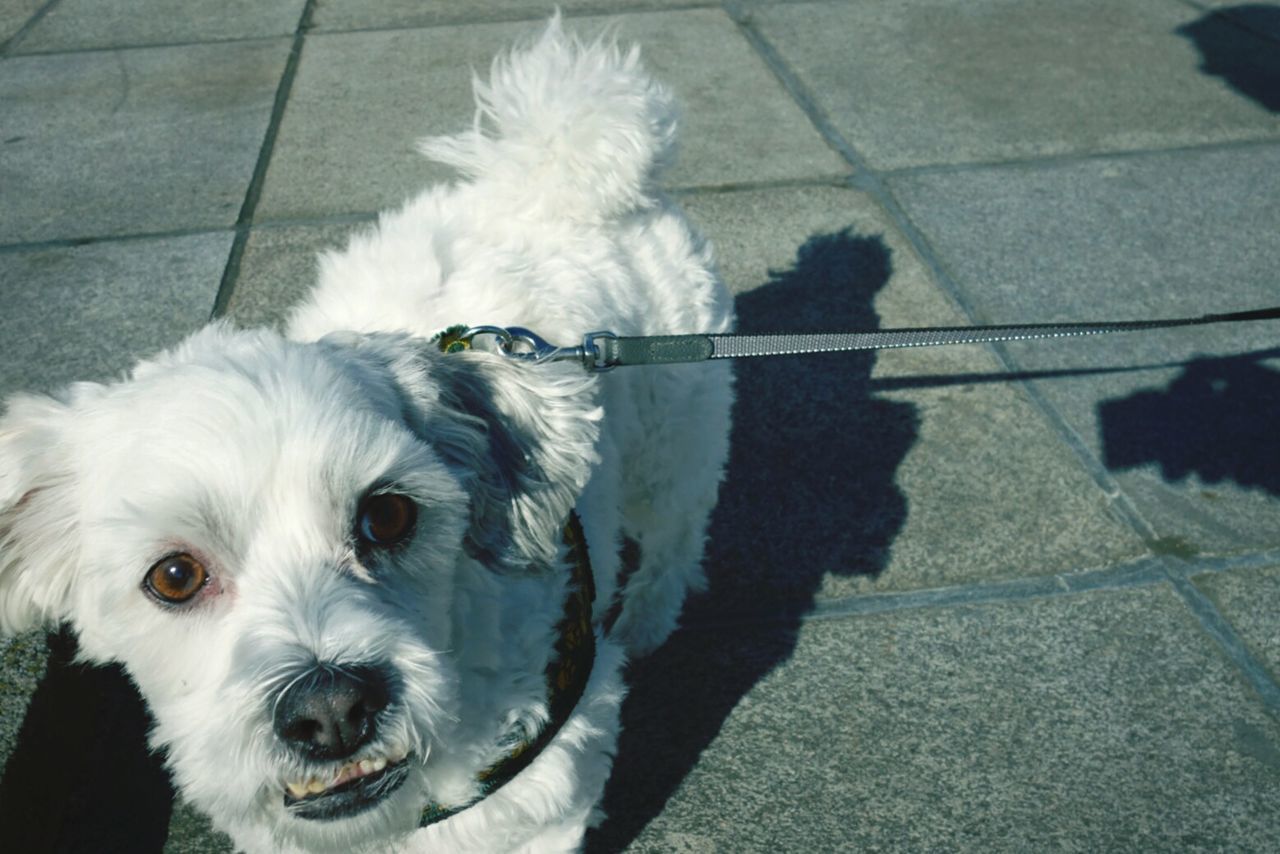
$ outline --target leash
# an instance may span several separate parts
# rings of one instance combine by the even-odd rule
[[[588,333],[579,346],[562,347],[551,344],[527,328],[489,326],[453,327],[444,334],[460,346],[469,347],[474,337],[488,334],[495,337],[498,351],[507,357],[534,364],[564,361],[578,361],[588,372],[604,372],[618,367],[686,363],[720,359],[777,356],[1086,336],[1181,327],[1280,319],[1280,306],[1270,308],[1173,319],[1097,322],[1028,324],[893,329],[829,333],[695,334],[625,337],[606,331]]]

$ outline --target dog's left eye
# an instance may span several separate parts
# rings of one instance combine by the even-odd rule
[[[149,593],[166,603],[173,604],[180,604],[189,600],[204,586],[208,579],[208,574],[203,565],[190,554],[180,553],[167,556],[151,567],[144,580],[144,586]]]
[[[382,547],[393,546],[407,539],[414,529],[417,512],[416,504],[407,496],[394,493],[382,493],[369,496],[363,501],[359,510],[356,529],[361,540],[371,545]]]

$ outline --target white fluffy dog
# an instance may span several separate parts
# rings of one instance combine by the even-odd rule
[[[726,362],[588,373],[575,363],[530,365],[483,347],[447,353],[433,337],[454,324],[520,325],[564,346],[599,328],[625,335],[729,331],[732,300],[713,272],[710,251],[653,185],[671,152],[675,122],[670,94],[643,73],[636,52],[568,37],[555,20],[540,38],[494,63],[489,83],[478,84],[476,129],[425,143],[425,152],[460,169],[466,180],[429,190],[320,261],[320,282],[280,334],[214,324],[111,384],[75,384],[57,397],[15,395],[0,425],[0,624],[8,632],[66,621],[75,629],[85,660],[123,663],[155,716],[152,745],[163,749],[182,795],[248,852],[573,850],[594,822],[616,742],[623,661],[660,644],[674,628],[686,592],[700,583],[705,531],[727,455],[731,381]],[[623,584],[618,550],[626,537],[640,546],[639,566]],[[604,614],[620,603],[620,616],[608,632]]]

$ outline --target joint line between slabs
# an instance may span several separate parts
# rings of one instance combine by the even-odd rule
[[[42,20],[53,7],[59,4],[62,0],[48,0],[40,9],[36,10],[16,32],[0,46],[0,57],[6,57],[10,55],[10,51],[23,40],[32,28]]]
[[[1251,653],[1230,622],[1218,609],[1211,599],[1192,583],[1181,569],[1166,568],[1166,575],[1170,583],[1205,632],[1217,645],[1255,691],[1271,715],[1280,719],[1280,688],[1269,672]]]
[[[900,612],[1045,599],[1096,591],[1119,590],[1167,583],[1165,565],[1158,557],[1146,555],[1116,566],[1093,570],[917,590],[878,593],[858,594],[818,603],[808,608],[787,607],[771,612],[747,611],[722,617],[684,623],[686,629],[697,630],[755,626],[773,623],[790,624],[850,618]]]
[[[1162,583],[1166,580],[1163,564],[1156,558],[1147,556],[1113,567],[1077,573],[1070,572],[1040,577],[1015,579],[925,590],[855,596],[820,604],[802,617],[802,621],[830,619],[901,611],[1025,601],[1035,599],[1059,597],[1094,591],[1119,590]]]
[[[311,26],[316,0],[307,0],[293,37],[293,42],[277,89],[265,134],[235,227],[235,236],[210,314],[210,319],[217,319],[225,313],[235,290],[245,249],[277,138],[296,75],[307,34]]]
[[[774,47],[755,26],[750,14],[738,0],[724,0],[722,8],[745,39],[813,126],[825,143],[853,169],[856,176],[862,174],[872,174],[862,158],[837,130],[801,81]]]
[[[750,610],[683,624],[690,630],[710,629],[732,626],[744,627],[766,623],[788,623],[833,620],[895,612],[1024,601],[1103,591],[1115,591],[1170,583],[1174,576],[1189,581],[1194,575],[1219,574],[1280,566],[1280,549],[1268,549],[1251,554],[1183,560],[1148,554],[1116,565],[1092,570],[1066,571],[1051,575],[964,584],[954,586],[890,592],[857,594],[817,603],[809,608],[785,607],[773,612]]]

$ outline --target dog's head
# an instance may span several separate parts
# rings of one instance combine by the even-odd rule
[[[306,344],[215,325],[112,385],[76,384],[59,397],[15,396],[0,423],[0,626],[9,631],[67,621],[77,631],[84,658],[123,663],[155,717],[154,745],[164,747],[184,795],[223,826],[240,819],[274,839],[345,846],[391,829],[409,830],[431,791],[430,762],[454,749],[467,715],[458,676],[457,594],[468,573],[485,572],[489,585],[526,580],[555,560],[563,520],[590,474],[598,413],[585,375],[518,365],[486,353],[440,354],[428,343],[405,336],[334,336]]]

